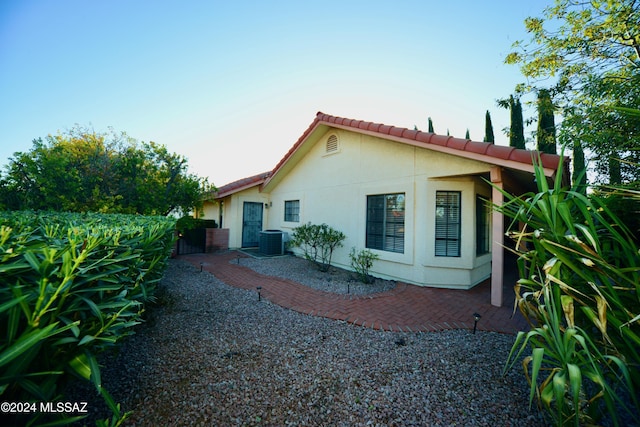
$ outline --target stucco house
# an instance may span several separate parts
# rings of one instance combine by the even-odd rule
[[[319,112],[313,121],[273,170],[220,187],[207,214],[229,231],[229,248],[256,247],[259,231],[275,229],[290,233],[296,227],[309,222],[316,224],[325,223],[346,234],[345,245],[334,253],[333,264],[350,269],[349,253],[352,247],[370,250],[378,255],[371,272],[376,276],[426,286],[468,289],[491,277],[492,304],[499,306],[503,303],[502,289],[504,256],[503,249],[505,222],[500,214],[492,211],[487,202],[501,203],[503,195],[493,186],[518,194],[534,189],[533,159],[541,164],[547,177],[553,180],[559,168],[566,168],[569,162],[563,157],[359,120],[336,117]]]

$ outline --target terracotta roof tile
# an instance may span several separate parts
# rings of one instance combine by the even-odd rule
[[[375,132],[378,132],[381,126],[382,126],[381,124],[373,123],[369,123],[367,130]]]
[[[546,168],[550,168],[554,169],[558,168],[560,160],[559,156],[551,154],[545,153],[541,153],[541,160],[542,166]]]
[[[487,150],[486,154],[491,157],[493,157],[505,160],[509,159],[512,152],[516,148],[511,147],[492,144],[488,144],[491,146]],[[530,153],[529,156],[530,158]]]
[[[452,136],[447,142],[447,147],[462,151],[465,151],[467,145],[469,141],[465,139],[453,138]]]
[[[487,151],[492,144],[485,143],[483,142],[477,142],[469,140],[465,148],[465,150],[471,152],[479,154],[486,154]]]
[[[398,137],[402,137],[403,131],[406,129],[393,126],[393,127],[390,128],[389,135]]]
[[[402,133],[402,137],[415,140],[418,132],[420,131],[416,130],[404,129],[404,130]]]
[[[241,179],[224,185],[217,190],[215,194],[215,198],[220,198],[234,193],[243,189],[249,188],[258,185],[262,184],[271,174],[271,172],[266,172]]]
[[[443,146],[447,146],[448,140],[452,138],[451,136],[433,134],[433,135],[430,140],[430,143],[433,144]]]
[[[415,140],[419,142],[426,143],[430,143],[432,138],[435,134],[431,133],[419,131],[416,135]]]
[[[532,160],[532,156],[534,153],[528,151],[522,150],[517,150],[515,149],[510,152],[509,159],[517,162],[524,163],[530,163]]]
[[[381,124],[381,125],[379,128],[378,132],[383,134],[387,134],[388,135],[392,126]]]

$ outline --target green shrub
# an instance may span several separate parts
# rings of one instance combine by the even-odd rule
[[[361,282],[366,283],[372,283],[374,279],[369,275],[369,271],[372,266],[374,261],[378,259],[378,255],[374,253],[367,249],[357,251],[353,246],[349,255],[351,261],[351,265],[354,270],[358,275]]]
[[[533,327],[528,333],[521,332],[517,337],[506,367],[511,368],[530,346],[532,353],[524,358],[523,366],[531,387],[530,402],[536,399],[555,425],[588,425],[597,423],[605,412],[617,426],[624,417],[633,417],[637,421],[639,407],[637,397],[640,390],[640,256],[636,242],[627,228],[611,211],[604,200],[562,187],[560,173],[551,189],[540,167],[535,167],[538,192],[518,197],[504,193],[505,203],[497,209],[513,220],[508,234],[519,243],[518,264],[520,277],[516,286],[516,304]],[[527,225],[526,229],[520,231],[519,222]],[[636,194],[636,206],[640,199]]]
[[[212,219],[207,219],[195,218],[191,216],[183,216],[176,221],[176,231],[183,233],[188,230],[206,228],[218,228],[218,225],[216,221]]]
[[[346,238],[343,233],[334,229],[326,224],[315,225],[307,222],[307,224],[294,228],[291,241],[291,245],[300,247],[304,254],[305,258],[311,261],[322,271],[328,271],[331,265],[332,254],[335,248],[342,246],[342,241]]]
[[[132,327],[140,322],[145,303],[153,297],[153,292],[164,271],[173,244],[175,221],[164,217],[148,217],[121,215],[75,214],[18,212],[0,212],[0,330],[5,334],[0,342],[0,396],[3,401],[26,402],[49,402],[59,400],[64,383],[72,375],[92,382],[113,412],[113,424],[125,417],[101,384],[100,371],[96,357],[102,351],[113,346],[123,337],[133,333]],[[42,414],[29,414],[24,419],[16,414],[12,422],[28,424],[39,422]],[[71,422],[77,418],[62,418],[59,422]]]

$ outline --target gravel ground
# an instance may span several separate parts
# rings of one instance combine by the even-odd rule
[[[248,267],[262,274],[289,279],[319,290],[339,294],[363,295],[383,292],[392,290],[397,285],[395,281],[373,278],[372,283],[362,283],[356,273],[337,268],[331,267],[328,272],[322,272],[315,268],[305,258],[290,256],[267,258],[241,258],[232,262]]]
[[[265,300],[258,301],[254,292],[228,287],[211,275],[179,260],[172,260],[159,289],[160,305],[150,310],[148,321],[137,329],[137,334],[125,340],[118,353],[104,358],[103,383],[123,409],[133,412],[124,425],[133,426],[444,426],[544,426],[541,413],[528,407],[528,387],[521,371],[515,370],[502,377],[502,369],[513,340],[512,336],[483,332],[474,335],[465,330],[425,333],[382,332],[286,310]],[[296,258],[284,258],[271,264],[244,258],[241,262],[276,266],[295,275]],[[347,287],[339,278],[344,273],[333,273],[330,285],[317,280],[315,286]],[[94,416],[106,417],[98,403],[90,403]],[[315,273],[292,278],[303,282]],[[254,264],[256,271],[267,267]],[[393,283],[382,283],[383,290]]]

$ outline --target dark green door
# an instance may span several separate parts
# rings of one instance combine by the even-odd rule
[[[262,230],[263,210],[263,204],[254,202],[244,202],[243,209],[243,219],[242,242],[242,247],[259,247],[259,237]]]

